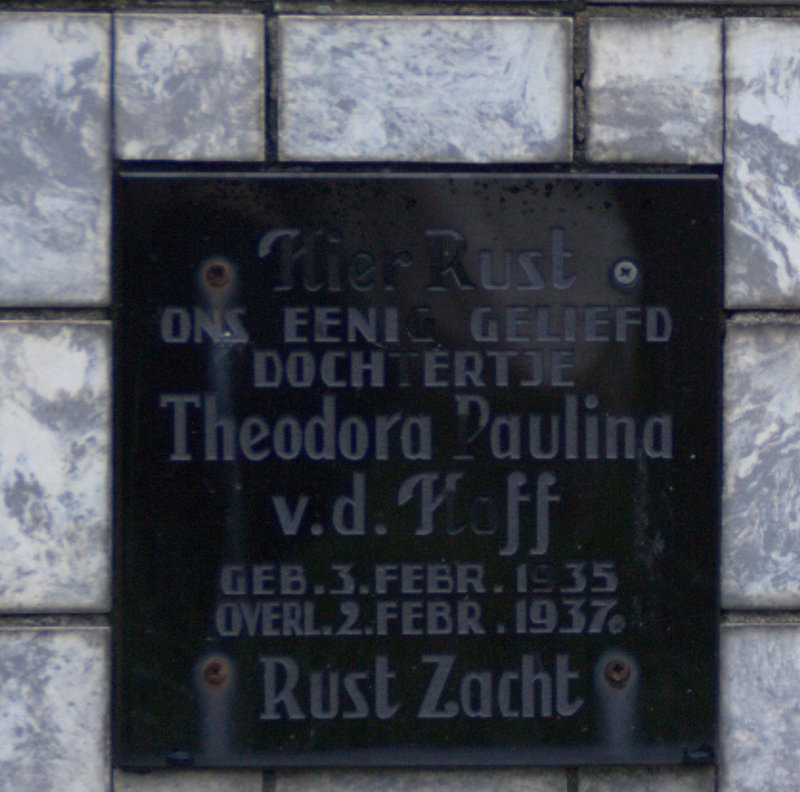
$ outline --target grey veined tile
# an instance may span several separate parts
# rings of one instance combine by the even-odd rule
[[[0,630],[0,699],[2,706],[0,717],[0,791],[5,792],[28,790],[68,792],[104,792],[109,789],[108,744],[109,671],[109,636],[106,628],[56,629],[4,629]]]
[[[265,37],[263,16],[249,14],[132,14],[118,14],[115,20],[115,114],[118,156],[123,159],[225,160],[263,160],[265,151]]]
[[[726,256],[726,304],[732,308],[800,308],[800,136],[800,68],[800,19],[732,19],[726,21],[726,151],[724,180],[726,200],[725,234]]]
[[[598,19],[590,21],[587,97],[588,121],[587,154],[592,161],[605,161],[691,164],[720,162],[722,158],[722,29],[720,20],[698,19],[638,19]]]
[[[423,16],[419,17],[286,17],[279,19],[279,156],[289,160],[481,162],[563,161],[571,157],[571,21],[566,19]]]
[[[424,771],[391,770],[337,771],[278,773],[276,781],[276,792],[372,792],[377,789],[383,792],[438,792],[442,790],[457,790],[461,792],[566,792],[566,775],[561,769],[497,769],[493,770],[471,769],[467,770]]]
[[[689,767],[669,768],[646,768],[642,767],[630,768],[616,767],[612,768],[580,768],[578,792],[638,792],[715,792],[715,773],[713,767],[693,768]]]
[[[110,329],[107,323],[0,322],[0,540],[0,610],[8,612],[106,610],[109,604],[110,533]]]
[[[730,608],[797,608],[800,604],[800,419],[800,325],[729,325],[725,345],[724,408],[724,476],[721,577],[723,606]]]
[[[126,772],[118,770],[114,772],[114,792],[262,792],[264,788],[262,771],[258,770],[243,771],[225,770],[214,771],[210,770],[189,771],[185,769],[145,772],[144,773]],[[308,787],[306,792],[312,792],[313,787]]]
[[[94,14],[30,13],[0,13],[0,306],[101,305],[109,301],[110,167],[109,134],[110,16]]]
[[[796,788],[800,764],[800,708],[797,703],[800,686],[800,628],[796,626],[762,626],[748,625],[723,627],[721,647],[720,716],[720,738],[721,752],[719,792],[783,792]]]

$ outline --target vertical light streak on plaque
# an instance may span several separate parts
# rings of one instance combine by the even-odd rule
[[[235,697],[237,678],[235,668],[228,657],[216,653],[201,657],[194,668],[194,680],[199,702],[200,718],[200,741],[203,758],[207,761],[220,761],[232,755],[232,708]]]
[[[226,336],[224,316],[232,304],[236,294],[237,274],[233,265],[228,259],[221,256],[212,256],[202,262],[198,275],[198,282],[203,301],[203,308],[218,326],[219,340],[213,339],[209,346],[208,375],[211,394],[215,396],[217,417],[221,420],[234,418],[231,372],[232,357],[235,347]],[[241,473],[237,458],[224,466],[227,476],[227,491],[225,517],[224,558],[230,561],[240,561],[242,553],[242,539],[240,531],[242,524]]]
[[[198,281],[203,309],[211,319],[208,335],[212,341],[208,344],[208,372],[209,394],[216,399],[216,420],[234,420],[232,376],[232,358],[235,347],[225,335],[225,313],[231,306],[236,290],[236,272],[230,261],[221,256],[213,256],[202,262],[198,274]],[[207,762],[218,762],[233,754],[233,732],[232,713],[236,684],[234,667],[230,659],[221,654],[202,656],[196,665],[194,675],[199,707],[199,735],[201,751]],[[224,462],[221,471],[220,493],[225,500],[223,558],[228,561],[240,561],[242,556],[242,522],[241,475],[238,460]]]
[[[636,708],[639,691],[640,667],[636,659],[627,652],[615,648],[602,654],[595,666],[594,681],[600,712],[601,741],[608,757],[615,759],[624,760],[633,756],[637,743]]]

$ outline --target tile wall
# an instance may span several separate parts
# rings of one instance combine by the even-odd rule
[[[491,792],[785,792],[800,777],[800,23],[789,3],[764,14],[758,5],[586,6],[555,2],[469,5],[403,3],[371,13],[367,2],[349,12],[346,3],[281,5],[252,2],[193,12],[191,4],[90,3],[75,1],[73,12],[20,1],[0,14],[0,637],[0,792],[174,792],[324,792],[446,789]],[[720,760],[717,772],[705,768],[457,771],[357,771],[263,774],[257,771],[131,774],[111,771],[109,748],[111,562],[110,287],[111,177],[115,159],[166,162],[332,163],[573,164],[578,168],[707,166],[724,172],[727,334],[725,343]]]

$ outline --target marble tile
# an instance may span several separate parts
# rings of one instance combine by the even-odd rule
[[[110,527],[110,326],[103,322],[0,322],[0,515],[0,612],[58,612],[80,610],[104,611],[109,607]]]
[[[35,13],[0,13],[0,306],[46,306],[105,305],[109,299],[110,172],[109,131],[110,17],[100,14]]]
[[[115,16],[115,114],[118,156],[123,159],[222,160],[263,160],[265,155],[265,36],[263,16],[242,14],[125,14]]]
[[[443,790],[457,790],[461,792],[567,792],[566,777],[562,770],[544,769],[485,770],[481,769],[443,771],[408,771],[404,770],[382,771],[333,771],[277,773],[275,792],[375,792],[431,792]]]
[[[0,792],[104,792],[109,789],[108,733],[109,679],[109,634],[106,628],[60,629],[0,629]]]
[[[587,153],[591,161],[602,161],[691,164],[722,162],[722,29],[720,20],[638,18],[634,19],[595,19],[590,22],[587,97],[588,126]]]
[[[721,586],[723,608],[795,608],[800,607],[800,439],[800,326],[796,325],[728,325],[724,361],[724,473]]]
[[[642,767],[630,768],[616,767],[612,768],[580,768],[579,774],[578,792],[637,792],[715,792],[715,772],[713,767],[703,768],[646,768]]]
[[[800,19],[726,19],[726,127],[724,184],[725,190],[726,304],[731,308],[800,308],[800,123],[800,68]]]
[[[263,792],[263,775],[261,771],[212,771],[208,770],[198,771],[177,770],[173,771],[156,771],[145,773],[135,773],[116,770],[114,774],[114,792]]]
[[[797,3],[797,0],[705,0],[705,4],[712,5],[739,5],[748,4],[793,5]],[[637,5],[651,4],[670,5],[674,5],[696,4],[696,0],[637,0]],[[588,0],[589,4],[617,4],[622,3],[629,4],[631,0]]]
[[[800,706],[797,699],[800,686],[800,626],[765,626],[746,625],[723,628],[721,645],[720,718],[721,761],[720,766],[719,792],[783,792],[796,788],[800,767]]]
[[[426,16],[422,17],[299,17],[279,17],[279,157],[285,160],[410,161],[449,162],[516,162],[562,161],[571,158],[571,21],[567,19]]]

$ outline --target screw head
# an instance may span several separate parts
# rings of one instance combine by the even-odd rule
[[[611,266],[609,274],[612,286],[618,290],[626,292],[632,291],[638,286],[641,276],[640,268],[638,263],[632,259],[626,258],[621,258],[614,262]]]
[[[233,273],[230,265],[223,258],[213,258],[204,264],[202,276],[207,286],[215,290],[221,290],[227,287],[233,281]]]
[[[202,669],[201,674],[204,681],[210,688],[218,688],[225,684],[231,674],[227,664],[224,660],[217,658],[212,658],[205,663]]]
[[[604,676],[611,686],[620,689],[624,687],[630,679],[631,673],[630,665],[620,658],[615,658],[608,661],[604,668]]]

